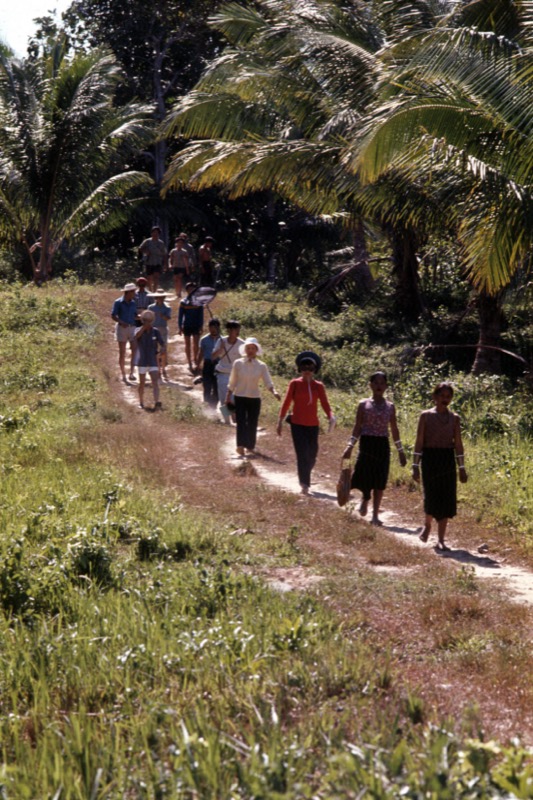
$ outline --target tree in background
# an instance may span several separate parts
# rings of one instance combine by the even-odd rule
[[[415,181],[441,174],[448,195],[443,210],[455,227],[465,271],[478,292],[480,332],[474,372],[498,370],[499,358],[491,348],[498,347],[504,318],[501,305],[503,291],[516,271],[527,265],[533,241],[533,194],[530,187],[533,170],[533,89],[531,56],[532,4],[518,0],[479,0],[470,4],[457,4],[444,22],[409,46],[398,43],[389,85],[373,115],[367,121],[363,142],[352,148],[361,179],[370,185],[400,166]]]
[[[88,239],[97,231],[107,231],[122,223],[129,213],[129,199],[134,191],[149,184],[150,180],[147,174],[125,168],[128,153],[147,139],[146,115],[138,105],[113,106],[113,97],[122,74],[112,54],[99,51],[66,58],[65,42],[61,39],[44,55],[23,63],[0,53],[0,240],[9,247],[21,241],[32,264],[34,279],[46,279],[53,253],[65,239]]]
[[[191,89],[208,63],[218,51],[221,37],[207,24],[208,17],[218,6],[217,0],[195,0],[194,5],[188,0],[159,0],[155,4],[143,0],[75,0],[63,16],[66,31],[75,49],[98,46],[105,46],[113,52],[123,70],[124,80],[119,93],[119,101],[139,100],[151,103],[155,120],[159,123],[163,121],[171,104]],[[154,192],[150,203],[146,205],[147,223],[158,221],[163,229],[163,238],[168,239],[167,217],[172,215],[172,209],[164,208],[160,198],[160,190],[168,156],[168,147],[165,139],[159,139],[143,152],[154,180]]]

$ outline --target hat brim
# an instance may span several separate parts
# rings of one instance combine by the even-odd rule
[[[317,354],[312,351],[303,351],[297,355],[295,361],[296,365],[299,369],[302,361],[310,360],[315,363],[315,372],[317,372],[321,369],[322,363],[322,359]]]
[[[263,354],[263,350],[261,346],[252,342],[247,342],[249,343],[243,343],[239,348],[239,354],[242,356],[246,355],[246,347],[250,345],[254,346],[257,350],[257,355],[261,355]]]

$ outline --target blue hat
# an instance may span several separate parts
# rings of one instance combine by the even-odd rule
[[[299,370],[300,364],[304,361],[312,361],[315,365],[315,373],[318,373],[322,365],[322,359],[317,354],[312,351],[303,351],[296,356],[295,362]]]

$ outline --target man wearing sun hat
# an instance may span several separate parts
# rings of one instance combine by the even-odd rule
[[[119,347],[119,365],[123,381],[127,382],[125,367],[126,346],[129,341],[131,352],[130,380],[136,379],[133,373],[134,365],[134,359],[136,347],[135,332],[135,325],[137,309],[134,297],[136,289],[135,283],[128,283],[122,288],[123,295],[115,301],[112,308],[111,315],[116,324],[115,331],[115,338]]]
[[[237,427],[236,432],[237,453],[241,456],[245,456],[245,451],[254,452],[256,443],[257,428],[261,405],[261,398],[259,388],[260,380],[267,387],[278,400],[282,399],[275,389],[267,365],[256,357],[263,353],[261,346],[255,337],[247,337],[238,350],[243,357],[236,360],[232,367],[225,400],[226,404],[231,401],[231,395],[234,395],[235,410]]]
[[[164,302],[167,294],[163,289],[159,289],[155,292],[149,294],[149,297],[156,301],[147,308],[155,314],[154,326],[160,333],[165,345],[165,350],[160,352],[159,357],[159,372],[162,379],[168,380],[166,369],[167,363],[168,331],[168,323],[171,318],[171,307]]]

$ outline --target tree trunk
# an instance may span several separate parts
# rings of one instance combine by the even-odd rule
[[[502,308],[502,292],[491,296],[482,291],[478,297],[477,302],[480,327],[475,359],[472,369],[472,374],[479,375],[484,373],[493,374],[501,374],[501,353],[496,350],[487,349],[483,346],[501,347],[501,333],[504,320],[504,314]]]
[[[358,267],[354,277],[359,288],[363,291],[368,291],[373,288],[375,282],[369,266],[369,256],[366,243],[365,231],[362,219],[358,218],[355,222],[351,233],[351,237],[353,249],[353,262]]]
[[[394,227],[391,232],[392,247],[393,253],[394,273],[397,279],[397,283],[395,295],[395,304],[402,317],[415,322],[425,310],[422,300],[419,287],[419,274],[417,252],[417,238],[415,232],[411,229],[398,227]]]
[[[155,54],[153,68],[153,83],[155,107],[155,117],[160,124],[166,115],[165,95],[161,79],[163,63],[166,55],[166,47],[161,45],[161,40],[156,40],[154,44]],[[153,153],[154,157],[154,180],[158,195],[160,196],[163,178],[166,168],[166,161],[168,148],[166,140],[155,140]],[[158,219],[158,223],[161,229],[161,237],[170,251],[171,248],[169,238],[169,227],[166,215],[162,215],[162,219]]]

